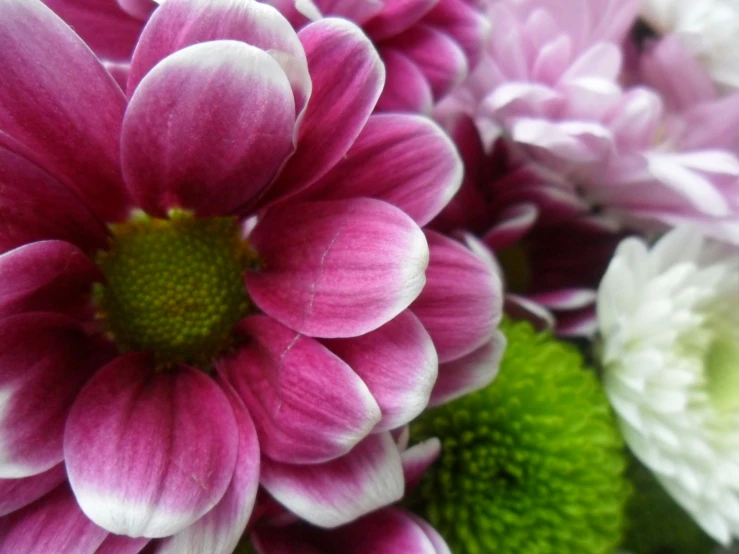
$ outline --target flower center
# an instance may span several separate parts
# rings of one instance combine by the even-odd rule
[[[705,360],[705,364],[709,393],[719,411],[736,411],[739,407],[739,366],[739,343],[728,334],[721,336],[717,336],[710,345]]]
[[[620,436],[610,412],[607,400],[594,374],[582,367],[582,359],[575,349],[542,334],[537,334],[528,323],[504,323],[508,344],[498,377],[489,387],[428,411],[411,425],[411,438],[421,440],[436,436],[442,441],[442,456],[427,472],[410,501],[410,506],[423,514],[445,538],[455,554],[495,553],[500,554],[606,554],[614,551],[619,542],[628,487],[623,475],[625,464]]]
[[[106,324],[108,330],[123,351],[135,350],[152,352],[161,366],[182,362],[206,368],[213,357],[230,346],[233,326],[249,311],[251,306],[243,282],[243,272],[258,261],[254,252],[240,235],[239,226],[234,218],[197,219],[188,213],[172,211],[168,220],[157,219],[138,213],[127,223],[112,226],[113,238],[109,250],[99,254],[96,261],[106,277],[106,283],[95,290],[95,299],[99,314]]]

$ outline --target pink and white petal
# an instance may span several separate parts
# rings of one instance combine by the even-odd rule
[[[347,339],[336,339],[324,341],[328,348],[348,364],[365,383],[380,407],[382,418],[375,427],[374,431],[384,431],[396,428],[409,422],[421,413],[428,403],[431,392],[437,376],[438,360],[433,341],[417,317],[407,310],[376,330],[361,336]]]
[[[6,134],[0,132],[0,253],[27,243],[47,239],[59,239],[75,244],[89,253],[105,247],[107,234],[105,227],[69,189],[40,166],[33,153]]]
[[[354,142],[374,109],[385,82],[384,67],[374,46],[358,27],[347,21],[333,18],[327,18],[308,25],[300,31],[299,36],[307,57],[309,71],[312,81],[312,93],[299,125],[297,139],[297,150],[287,163],[263,200],[264,204],[297,193],[323,175],[343,157]]]
[[[435,99],[439,99],[464,80],[468,73],[469,68],[465,54],[459,45],[447,35],[425,24],[420,24],[413,27],[401,35],[388,41],[387,45],[401,51],[412,60],[421,70],[430,83]]]
[[[439,0],[388,0],[383,3],[382,10],[369,20],[362,26],[364,30],[375,42],[392,37],[411,27],[418,22],[437,4]]]
[[[401,456],[406,486],[406,491],[412,489],[418,484],[428,468],[436,461],[441,453],[441,443],[438,438],[432,437],[401,452]]]
[[[410,513],[409,515],[424,532],[435,548],[435,554],[452,554],[451,550],[441,535],[427,522],[414,514]]]
[[[332,528],[345,524],[380,508],[391,504],[401,499],[404,491],[403,471],[399,452],[389,432],[369,436],[344,456],[323,464],[299,465],[277,462],[264,458],[262,462],[262,485],[276,499],[303,520],[321,527]]]
[[[133,58],[128,88],[129,95],[133,95],[136,88],[147,73],[162,60],[177,51],[195,44],[218,40],[235,40],[260,48],[275,58],[288,76],[293,87],[296,110],[299,114],[310,96],[311,82],[304,50],[295,32],[288,21],[273,7],[261,2],[234,2],[230,0],[168,0],[151,18],[142,35]]]
[[[523,203],[510,206],[501,213],[494,227],[485,235],[484,240],[485,244],[492,250],[500,250],[515,243],[531,230],[539,215],[539,210],[536,205],[529,203]]]
[[[54,489],[66,479],[66,472],[63,464],[59,464],[44,472],[28,477],[16,479],[0,479],[0,517],[7,515],[37,500]]]
[[[506,338],[501,332],[496,331],[492,339],[480,348],[465,356],[456,360],[440,365],[438,379],[430,400],[429,406],[434,406],[449,402],[464,395],[480,389],[491,383],[498,373],[500,362],[506,347]]]
[[[186,366],[179,366],[169,371],[156,371],[153,359],[148,354],[132,353],[120,357],[100,370],[81,391],[68,417],[64,440],[64,453],[70,482],[82,510],[96,523],[112,533],[154,538],[167,536],[179,532],[211,510],[222,498],[233,476],[238,447],[238,435],[233,410],[221,388],[205,372]]]
[[[22,143],[42,157],[54,175],[65,179],[98,216],[107,220],[117,220],[127,215],[130,204],[121,179],[118,140],[125,104],[123,93],[92,52],[69,27],[42,3],[23,0],[8,0],[0,3],[0,65],[3,69],[3,78],[0,82],[0,130]]]
[[[424,325],[434,341],[441,363],[453,360],[470,353],[490,340],[501,317],[502,293],[500,280],[485,262],[463,245],[433,231],[427,230],[426,234],[430,249],[430,262],[426,274],[427,284],[411,308]]]
[[[347,338],[372,331],[396,316],[413,302],[424,287],[429,253],[425,237],[413,220],[401,210],[382,201],[368,198],[345,200],[283,204],[269,210],[252,232],[249,239],[258,252],[265,267],[247,273],[245,279],[249,295],[260,309],[286,326],[308,336],[327,338]]]
[[[34,503],[0,520],[0,554],[16,554],[25,553],[32,554],[50,552],[57,554],[94,554],[105,539],[108,533],[88,519],[79,508],[73,495],[66,484],[62,484],[53,491]]]
[[[352,21],[361,26],[370,19],[376,15],[382,10],[383,4],[382,0],[313,0],[316,7],[325,16],[337,16]]]
[[[157,6],[160,0],[117,0],[118,3],[123,10],[131,16],[142,21],[146,21]]]
[[[233,354],[222,359],[218,364],[219,370],[234,387],[248,408],[257,430],[262,454],[275,460],[294,463],[320,463],[337,457],[346,453],[368,434],[380,419],[380,410],[367,387],[348,365],[317,341],[293,331],[264,315],[256,315],[243,320],[236,329],[245,339],[245,344]]]
[[[27,313],[0,319],[0,477],[5,479],[26,477],[47,471],[63,460],[63,436],[65,421],[71,405],[81,388],[94,371],[109,359],[110,351],[85,335],[79,323],[61,315],[45,313]]]
[[[109,534],[100,546],[95,552],[95,554],[138,554],[144,550],[150,544],[151,539],[143,537],[141,538],[133,538],[123,535],[119,535]]]
[[[239,437],[239,448],[233,477],[223,497],[217,505],[204,516],[182,531],[159,542],[153,554],[232,554],[243,534],[252,513],[259,484],[260,453],[256,430],[248,411],[229,383],[221,382],[222,387],[232,406],[236,420]]]
[[[443,130],[429,118],[408,114],[378,114],[370,117],[356,141],[339,163],[305,192],[315,199],[346,199],[364,196],[383,200],[400,208],[409,215],[421,226],[425,225],[439,213],[459,189],[463,174],[463,165],[454,145]]]
[[[148,73],[134,93],[124,119],[121,143],[123,170],[127,185],[140,206],[149,213],[164,216],[171,207],[191,209],[201,216],[215,216],[230,213],[259,194],[269,182],[292,150],[292,139],[295,123],[295,108],[292,92],[286,75],[272,56],[257,48],[237,41],[215,41],[187,47],[167,57]]]
[[[398,50],[393,48],[381,48],[380,52],[385,65],[387,74],[386,83],[376,107],[375,112],[415,112],[425,114],[430,114],[433,107],[433,94],[429,83],[424,74],[413,61]]]
[[[0,318],[20,313],[38,311],[60,313],[79,320],[91,319],[95,313],[90,301],[93,283],[101,281],[104,277],[92,260],[76,247],[68,243],[59,241],[40,241],[17,248],[0,256]]]
[[[552,310],[572,310],[585,307],[594,304],[597,296],[595,290],[588,288],[571,288],[544,293],[534,294],[529,294],[528,298],[536,303]]]
[[[530,322],[538,331],[553,330],[555,326],[555,321],[554,317],[550,311],[539,304],[519,295],[507,293],[505,299],[505,313],[515,319],[524,319]]]
[[[102,60],[122,61],[130,59],[143,26],[140,20],[132,17],[121,9],[116,0],[42,0],[48,6],[72,28],[96,54]]]

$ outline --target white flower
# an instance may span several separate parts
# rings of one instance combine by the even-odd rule
[[[672,33],[680,35],[686,46],[704,65],[714,81],[723,88],[731,90],[739,89],[739,0],[644,0],[642,6],[642,16],[656,32],[662,35]]]
[[[627,239],[620,244],[599,288],[597,311],[602,343],[601,359],[604,369],[604,386],[618,416],[626,442],[638,458],[651,469],[664,487],[707,533],[726,546],[739,534],[739,252],[735,248],[707,241],[690,228],[677,228],[662,238],[650,251],[641,240]]]

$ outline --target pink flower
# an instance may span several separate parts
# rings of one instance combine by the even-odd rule
[[[499,283],[475,255],[460,245],[422,230],[460,186],[461,164],[447,136],[430,121],[411,115],[371,115],[384,83],[383,65],[372,45],[354,24],[329,17],[295,33],[285,18],[268,5],[245,1],[169,0],[150,17],[132,57],[127,98],[89,49],[57,16],[35,0],[6,0],[0,8],[0,222],[0,515],[0,552],[140,552],[230,552],[248,522],[259,483],[300,519],[327,527],[341,525],[401,498],[404,489],[401,458],[388,431],[408,422],[426,406],[435,385],[438,361],[457,361],[494,343],[500,314]],[[470,311],[472,297],[490,301],[463,329],[446,329]],[[469,384],[462,378],[441,388],[447,396]]]
[[[739,245],[739,159],[737,155],[739,115],[739,92],[720,97],[705,70],[682,46],[677,37],[668,37],[650,45],[640,60],[639,76],[646,86],[636,86],[628,90],[604,121],[615,142],[616,150],[603,173],[590,175],[582,179],[583,191],[590,201],[603,206],[633,227],[649,231],[689,223],[706,235]]]

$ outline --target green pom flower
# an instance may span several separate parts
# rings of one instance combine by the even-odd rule
[[[436,435],[442,442],[442,456],[427,473],[410,503],[440,531],[456,554],[612,554],[620,541],[624,524],[624,506],[630,489],[623,475],[626,463],[622,442],[604,394],[595,375],[583,367],[582,359],[576,348],[534,331],[528,323],[503,324],[509,343],[498,378],[489,387],[444,406],[428,411],[411,427],[412,438],[419,441]]]

